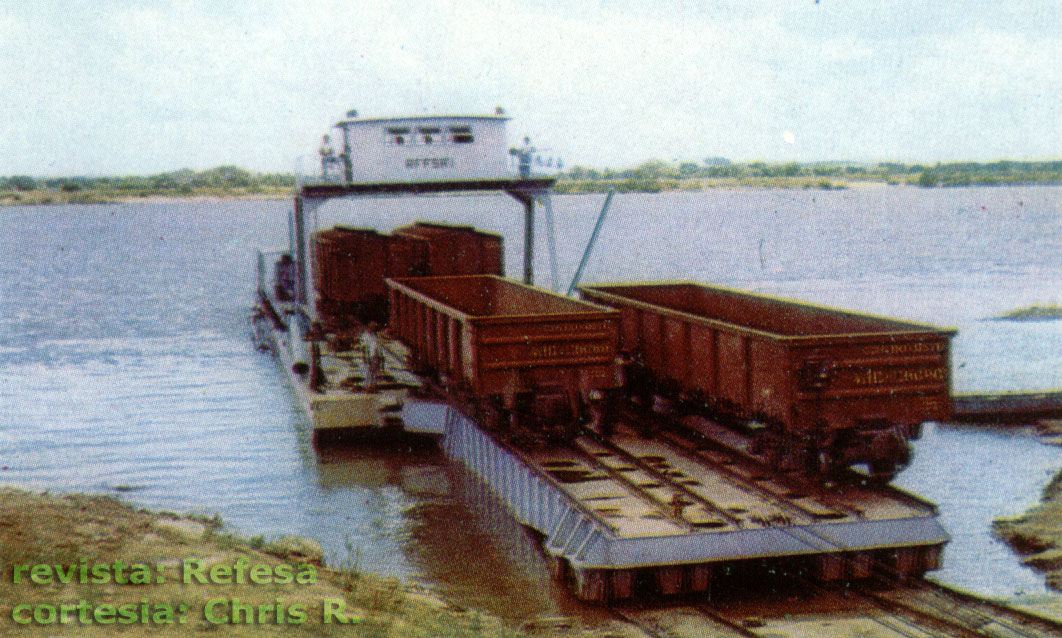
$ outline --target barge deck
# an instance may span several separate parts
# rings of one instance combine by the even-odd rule
[[[442,435],[441,423],[423,419],[406,419],[406,408],[410,397],[422,391],[422,380],[410,371],[406,364],[403,345],[382,335],[377,335],[383,359],[379,382],[371,385],[367,383],[370,376],[361,345],[356,340],[347,346],[334,342],[321,342],[318,360],[320,378],[313,388],[310,371],[300,372],[300,362],[314,359],[303,351],[308,348],[294,328],[297,322],[285,320],[294,313],[293,305],[278,301],[272,296],[260,290],[260,306],[263,310],[254,320],[255,339],[261,348],[269,350],[277,357],[296,400],[309,422],[315,440],[353,433],[374,431],[403,432],[421,435]]]
[[[746,565],[785,561],[821,581],[859,580],[883,573],[911,579],[939,566],[941,551],[948,538],[932,504],[890,486],[850,479],[832,486],[768,471],[759,461],[734,449],[697,441],[697,429],[714,427],[709,423],[688,423],[686,435],[672,433],[646,438],[631,423],[621,423],[607,440],[588,433],[565,445],[528,449],[513,446],[453,407],[446,413],[445,452],[468,467],[499,497],[521,524],[537,532],[555,575],[570,581],[579,599],[603,602],[629,599],[648,590],[661,596],[709,591],[715,574],[727,573]]]

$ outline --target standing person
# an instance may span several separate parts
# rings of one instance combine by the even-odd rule
[[[274,291],[277,301],[282,302],[289,302],[294,300],[296,273],[296,266],[290,254],[284,252],[275,264],[275,282]]]
[[[513,156],[517,158],[519,176],[523,179],[529,179],[531,176],[532,160],[537,150],[531,145],[529,137],[524,137],[524,146],[521,148],[511,148],[509,152]]]
[[[371,321],[361,335],[362,355],[366,368],[366,388],[372,391],[380,381],[384,367],[384,358],[383,347],[377,334],[379,327],[377,322]]]

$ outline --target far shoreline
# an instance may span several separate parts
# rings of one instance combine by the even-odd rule
[[[559,181],[553,191],[555,195],[586,195],[603,194],[613,190],[622,193],[645,194],[757,191],[837,191],[852,190],[859,191],[885,189],[949,190],[965,188],[990,188],[1055,187],[1062,186],[1062,182],[1040,182],[922,186],[910,183],[890,183],[873,180],[856,180],[826,185],[808,183],[804,180],[773,181],[766,183],[762,180],[738,181],[722,179],[718,180],[699,180],[695,183],[683,183],[641,188],[633,188],[626,184]],[[217,202],[229,200],[256,200],[267,201],[293,199],[296,194],[294,189],[282,193],[279,189],[266,192],[249,192],[245,189],[212,189],[201,193],[153,193],[145,195],[87,191],[70,192],[54,191],[33,191],[22,193],[0,190],[0,208],[69,205],[112,205]]]

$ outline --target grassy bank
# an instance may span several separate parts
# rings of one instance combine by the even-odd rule
[[[1062,305],[1052,304],[1034,305],[1010,311],[995,318],[999,320],[1032,321],[1036,321],[1062,319]]]
[[[564,193],[601,192],[613,189],[622,192],[653,192],[673,190],[704,190],[716,188],[785,188],[829,190],[873,186],[908,185],[927,187],[1062,184],[1062,162],[1025,162],[1003,161],[988,163],[939,163],[930,165],[889,162],[873,163],[829,162],[800,163],[732,162],[724,158],[709,158],[701,162],[669,162],[654,160],[629,169],[617,170],[605,169],[601,170],[576,166],[561,174],[555,190]]]
[[[1041,503],[1019,516],[998,518],[993,523],[993,530],[996,535],[1007,543],[1023,556],[1023,562],[1045,573],[1048,586],[1057,591],[1062,591],[1062,472],[1058,472],[1044,489]]]
[[[558,174],[555,191],[559,193],[585,193],[615,190],[622,192],[697,191],[732,188],[840,189],[896,185],[912,185],[926,187],[1049,184],[1062,184],[1062,162],[1020,162],[909,164],[891,162],[871,163],[833,162],[796,163],[732,162],[724,158],[709,158],[701,162],[669,162],[654,160],[626,169],[599,169],[576,166]],[[234,166],[221,166],[203,171],[182,170],[145,176],[81,177],[36,177],[24,175],[0,176],[0,205],[79,204],[124,202],[163,198],[235,198],[239,197],[288,198],[294,194],[297,178],[291,174],[254,173]]]
[[[201,198],[289,198],[295,193],[296,177],[290,174],[255,173],[233,166],[222,166],[198,172],[187,169],[147,176],[66,177],[40,178],[25,175],[0,177],[0,204],[12,205],[113,203],[157,199]]]
[[[0,205],[94,204],[124,203],[163,200],[200,199],[231,199],[238,198],[261,199],[287,199],[293,197],[295,189],[281,188],[237,188],[196,188],[181,192],[147,189],[132,192],[106,189],[68,192],[40,190],[29,192],[0,191]]]
[[[336,569],[321,567],[321,549],[314,541],[287,537],[268,542],[261,538],[243,539],[226,532],[219,519],[153,512],[135,508],[109,497],[44,494],[0,487],[0,635],[91,637],[165,635],[288,636],[473,637],[515,637],[527,634],[490,616],[460,609],[422,587],[364,573],[355,567]],[[555,628],[534,635],[571,636],[626,636],[624,629],[590,631]]]

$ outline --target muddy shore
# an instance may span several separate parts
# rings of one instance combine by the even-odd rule
[[[323,566],[321,548],[315,541],[294,537],[244,539],[227,532],[219,518],[140,510],[111,497],[74,494],[57,495],[0,487],[0,634],[34,636],[187,635],[207,631],[229,636],[297,635],[316,636],[363,635],[403,637],[454,636],[494,636],[621,637],[631,635],[622,625],[585,631],[564,619],[534,619],[514,628],[494,617],[453,605],[425,587],[363,572],[355,565],[337,568]]]
[[[1046,486],[1040,503],[1019,516],[997,518],[993,523],[993,532],[1021,554],[1023,562],[1043,572],[1049,587],[1057,591],[1062,591],[1062,470]]]

